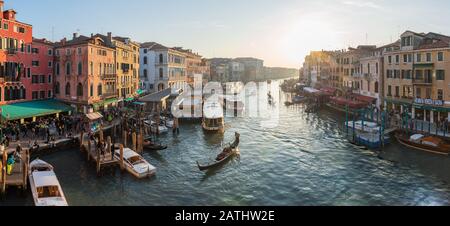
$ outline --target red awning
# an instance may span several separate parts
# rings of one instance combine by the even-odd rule
[[[334,94],[337,90],[336,88],[326,87],[319,90],[321,90],[321,91],[326,93],[329,94]]]
[[[377,99],[372,97],[361,95],[354,95],[354,97],[356,100],[368,103],[374,103]]]
[[[349,106],[349,108],[356,109],[360,109],[366,107],[367,107],[368,104],[365,102],[355,101],[341,97],[333,97],[329,99],[337,105],[345,106]]]

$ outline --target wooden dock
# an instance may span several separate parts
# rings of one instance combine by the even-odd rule
[[[11,153],[11,150],[3,150],[1,154],[2,154],[2,160],[0,163],[0,167],[1,171],[0,176],[0,192],[2,195],[6,193],[8,187],[17,187],[23,190],[27,190],[28,175],[29,163],[30,159],[29,154],[29,150],[22,150],[20,160],[14,164],[13,168],[10,175],[7,172],[7,161],[8,153]]]
[[[107,138],[106,147],[102,156],[101,152],[96,146],[95,142],[89,139],[88,135],[82,134],[80,142],[80,150],[86,154],[88,162],[94,162],[97,170],[97,174],[100,174],[101,170],[105,168],[115,167],[120,165],[120,161],[114,157],[114,150],[112,148],[111,136]],[[101,141],[103,141],[102,137],[103,133],[101,131]]]

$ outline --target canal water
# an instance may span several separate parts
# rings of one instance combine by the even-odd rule
[[[405,149],[395,142],[381,152],[362,150],[348,143],[341,128],[344,119],[336,113],[324,110],[315,114],[306,114],[301,106],[287,107],[279,105],[279,117],[278,126],[271,128],[262,127],[260,118],[226,118],[227,129],[224,135],[212,135],[203,133],[200,123],[184,123],[178,136],[169,134],[160,138],[161,142],[169,145],[169,149],[158,153],[145,153],[145,158],[158,169],[156,177],[146,180],[136,180],[127,173],[107,172],[101,177],[96,176],[95,166],[86,163],[85,157],[77,149],[64,151],[41,157],[53,165],[70,205],[95,206],[147,205],[145,206],[190,205],[200,206],[207,205],[287,205],[291,206],[336,205],[450,205],[450,158]],[[222,167],[206,173],[198,170],[196,161],[206,162],[216,156],[220,151],[222,142],[232,142],[235,132],[241,133],[241,155]],[[22,197],[11,191],[1,205],[33,205],[32,198],[29,192]],[[281,100],[277,103],[284,103],[285,94],[281,94]]]

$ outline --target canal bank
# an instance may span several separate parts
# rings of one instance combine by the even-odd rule
[[[85,162],[85,157],[77,149],[62,151],[40,157],[54,166],[70,205],[240,205],[450,205],[450,158],[404,149],[395,142],[386,148],[379,157],[378,152],[362,150],[348,143],[341,129],[345,118],[327,111],[322,111],[317,114],[305,114],[302,108],[296,106],[288,107],[280,106],[280,118],[278,127],[270,129],[262,127],[258,118],[226,118],[226,131],[224,135],[205,134],[199,123],[183,123],[180,128],[181,133],[176,136],[170,134],[159,137],[159,141],[170,146],[167,150],[156,153],[144,153],[144,157],[159,170],[157,176],[151,179],[141,181],[117,170],[113,172],[105,172],[102,177],[97,177],[95,168]],[[233,141],[234,132],[241,133],[241,157],[214,171],[203,173],[197,169],[196,161],[206,161],[216,156],[220,151],[221,142],[229,142]],[[0,201],[0,205],[33,205],[31,196],[28,192],[25,197],[21,197],[12,191],[4,201]]]

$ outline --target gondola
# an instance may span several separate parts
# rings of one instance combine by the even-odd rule
[[[235,137],[235,141],[227,147],[223,149],[222,153],[219,154],[214,162],[207,165],[202,166],[198,161],[197,165],[200,171],[204,171],[213,168],[217,167],[223,164],[233,157],[235,155],[239,153],[239,152],[240,134],[236,132]]]
[[[157,151],[166,150],[168,147],[165,145],[153,143],[150,139],[146,139],[143,144],[144,149],[147,151]]]
[[[422,134],[415,134],[409,137],[403,132],[397,132],[395,135],[399,143],[409,148],[436,154],[445,155],[450,155],[450,144],[447,140],[440,138],[436,136],[426,136]]]

